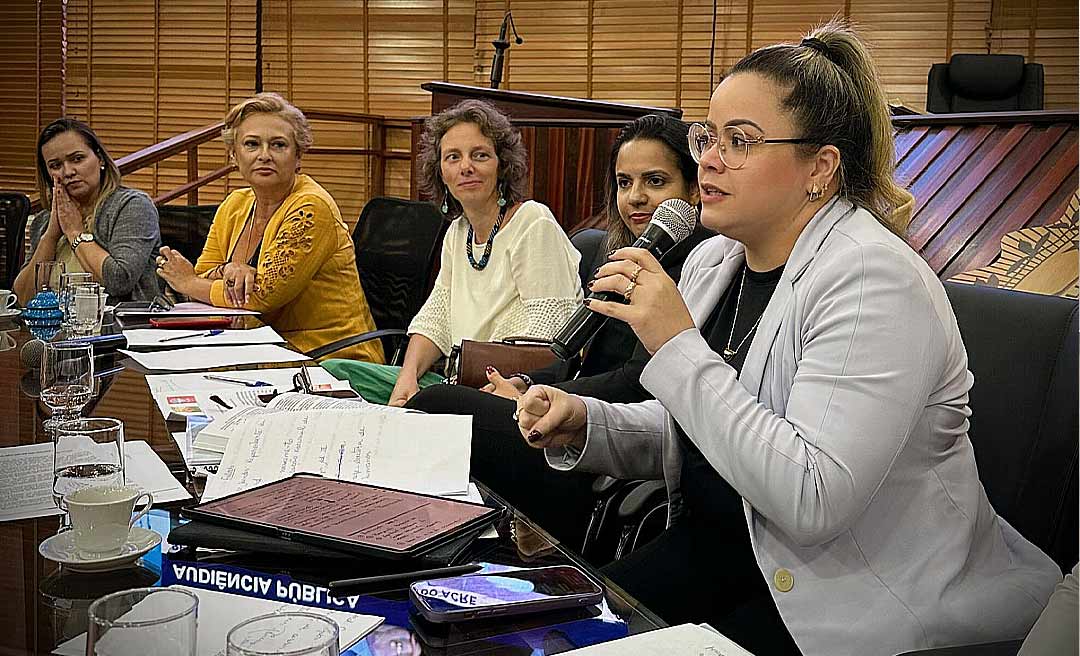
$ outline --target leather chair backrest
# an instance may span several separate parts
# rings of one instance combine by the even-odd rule
[[[18,192],[0,192],[0,217],[2,221],[4,240],[4,267],[0,276],[0,284],[7,289],[11,289],[13,282],[25,259],[25,235],[30,209],[30,201],[26,195]],[[24,303],[30,299],[19,299]]]
[[[952,56],[948,64],[933,64],[928,77],[927,111],[934,113],[951,113],[1037,110],[1043,108],[1043,69],[1041,64],[1031,63],[1025,64],[1023,56],[999,54],[968,54],[960,53]]]
[[[201,254],[218,206],[214,205],[189,206],[185,205],[160,205],[158,209],[162,244],[179,251],[194,264]]]
[[[1076,300],[980,286],[945,283],[962,334],[974,380],[969,402],[972,412],[969,431],[981,479],[994,509],[1021,533],[1051,556],[1067,572],[1078,559],[1078,498],[1077,487],[1078,435],[1078,304]]]
[[[406,329],[430,293],[431,272],[437,261],[443,236],[449,224],[444,217],[431,203],[387,197],[370,199],[363,209],[353,233],[353,239],[359,276],[377,329]]]

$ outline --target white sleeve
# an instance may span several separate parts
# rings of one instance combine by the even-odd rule
[[[512,277],[525,309],[523,325],[514,327],[508,335],[520,335],[547,339],[552,337],[581,303],[582,293],[578,269],[580,254],[551,215],[544,207],[541,216],[529,219],[533,222],[524,231],[510,252]]]

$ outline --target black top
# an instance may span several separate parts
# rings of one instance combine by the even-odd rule
[[[576,378],[569,381],[566,363],[558,362],[547,368],[529,373],[535,383],[554,385],[572,394],[600,398],[610,402],[630,403],[647,400],[653,397],[639,384],[640,375],[650,356],[627,323],[608,319],[587,346],[584,358]],[[676,283],[680,280],[685,259],[696,246],[706,239],[716,234],[700,225],[691,235],[670,249],[660,261],[666,272]],[[589,269],[593,272],[608,261],[607,252],[599,248]]]
[[[713,351],[722,355],[727,347],[737,352],[728,362],[736,371],[740,372],[759,320],[767,305],[783,272],[783,266],[767,272],[756,272],[743,265],[700,330]],[[741,498],[709,463],[680,426],[676,424],[683,455],[680,486],[687,511],[699,523],[736,527],[744,524]],[[742,285],[741,302],[739,298]]]

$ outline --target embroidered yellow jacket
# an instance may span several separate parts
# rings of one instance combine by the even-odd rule
[[[262,312],[262,320],[272,326],[296,349],[305,352],[345,337],[376,329],[359,280],[351,237],[332,196],[308,175],[298,175],[291,192],[269,221],[261,239],[256,274],[257,290],[245,308]],[[254,192],[248,188],[232,192],[218,208],[203,250],[195,266],[196,275],[207,276],[219,265],[228,262],[255,202]],[[377,339],[333,353],[335,357],[382,363],[384,359],[381,343]],[[211,302],[218,307],[228,306],[223,280],[217,279],[211,285]]]

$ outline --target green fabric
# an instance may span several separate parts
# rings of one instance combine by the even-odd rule
[[[343,359],[329,359],[320,363],[322,367],[339,379],[347,380],[352,388],[366,400],[374,403],[387,404],[402,367]],[[419,381],[419,388],[422,389],[431,385],[445,382],[445,377],[428,371]]]

